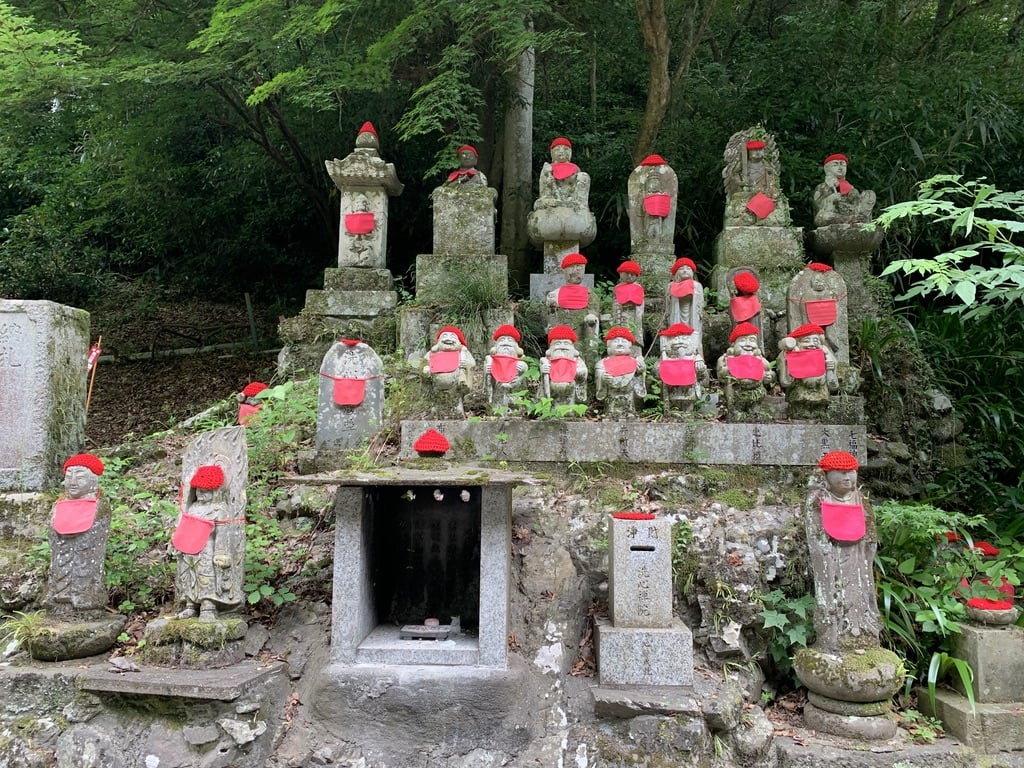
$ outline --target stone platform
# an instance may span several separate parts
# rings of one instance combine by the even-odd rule
[[[120,673],[107,666],[91,666],[79,675],[79,685],[82,690],[99,693],[146,696],[158,696],[205,700],[232,701],[244,695],[254,686],[264,682],[283,671],[286,665],[279,662],[268,665],[262,665],[255,662],[242,662],[229,667],[212,670],[180,670],[162,667],[140,667],[138,671]]]
[[[473,421],[411,420],[402,422],[400,458],[414,458],[413,442],[428,429],[433,428],[445,435],[452,447],[446,458],[457,460],[501,460],[525,462],[606,462],[623,461],[662,464],[773,465],[814,466],[827,451],[842,450],[854,454],[862,464],[866,459],[866,428],[860,425],[833,425],[785,423],[762,424],[709,422],[577,421],[533,421],[513,420]]]

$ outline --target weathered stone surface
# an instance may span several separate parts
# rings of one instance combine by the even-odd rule
[[[849,333],[848,292],[846,282],[838,271],[830,268],[826,270],[819,264],[817,269],[808,266],[798,272],[791,280],[788,292],[787,319],[789,331],[811,322],[824,328],[826,341],[838,363],[849,364]]]
[[[692,688],[685,686],[656,686],[646,685],[628,686],[624,685],[608,686],[602,685],[590,688],[594,701],[595,714],[602,717],[626,719],[645,714],[702,716],[702,711]]]
[[[0,406],[0,490],[28,491],[48,489],[56,485],[65,459],[81,450],[84,443],[85,408],[87,376],[86,358],[89,345],[89,315],[85,311],[47,301],[4,300],[0,301],[0,392],[4,393]]]
[[[284,664],[276,663],[267,666],[259,665],[249,660],[229,667],[218,669],[197,669],[184,672],[158,667],[142,667],[138,673],[113,674],[104,667],[91,667],[80,674],[80,683],[83,690],[101,693],[113,693],[129,695],[171,697],[186,699],[233,701],[259,685],[264,685],[283,673]]]
[[[744,712],[738,725],[729,732],[729,740],[735,752],[742,757],[748,760],[756,760],[765,756],[773,745],[774,726],[760,707],[754,707]]]
[[[105,617],[62,620],[52,617],[47,617],[42,625],[32,633],[32,638],[27,642],[30,655],[35,659],[43,661],[55,661],[84,658],[102,653],[111,648],[125,625],[126,617],[119,615]]]
[[[932,744],[915,745],[900,732],[896,738],[883,743],[877,742],[871,744],[842,742],[832,737],[818,737],[809,731],[799,731],[798,741],[788,736],[776,736],[775,743],[780,768],[893,768],[897,765],[901,768],[972,768],[977,765],[976,757],[970,750],[948,739],[941,739]]]
[[[960,632],[953,637],[953,654],[969,662],[974,672],[973,691],[977,702],[1024,702],[1024,628],[1016,626],[992,627],[963,624]],[[954,675],[954,686],[963,694],[962,683]]]
[[[728,227],[719,234],[714,243],[715,265],[712,271],[711,284],[723,306],[727,301],[730,294],[727,279],[729,271],[736,267],[748,267],[756,270],[760,280],[759,296],[763,310],[785,313],[788,288],[792,276],[804,267],[802,229],[795,227],[761,227]]]
[[[468,293],[481,298],[491,298],[495,305],[506,303],[508,294],[508,268],[506,255],[493,254],[493,246],[492,253],[473,255],[463,252],[448,252],[416,255],[416,297],[418,301],[444,306],[452,302],[454,294]]]
[[[217,724],[229,735],[236,745],[241,746],[250,743],[254,741],[267,730],[267,724],[263,721],[254,721],[256,722],[243,721],[229,717],[225,717],[217,720]]]
[[[870,717],[862,717],[837,714],[820,709],[807,702],[804,707],[804,717],[808,727],[818,731],[853,739],[885,741],[896,736],[897,726],[893,718],[884,716]]]
[[[843,701],[827,697],[812,691],[808,691],[808,700],[819,709],[839,715],[863,717],[871,717],[890,714],[892,710],[892,704],[890,699],[874,702],[855,702]]]
[[[103,731],[88,725],[74,725],[58,739],[56,754],[57,768],[129,768],[121,755],[115,734]]]
[[[391,292],[394,288],[394,280],[390,271],[382,268],[378,269],[358,267],[339,267],[324,269],[324,291],[329,293],[358,291]]]
[[[368,344],[355,340],[337,341],[323,358],[320,368],[317,414],[316,443],[318,450],[339,451],[354,449],[368,442],[383,426],[384,391],[384,374],[382,360]]]
[[[693,684],[693,646],[692,633],[682,621],[676,619],[670,628],[619,628],[600,620],[595,623],[595,642],[598,670],[602,685],[630,685],[685,686]]]
[[[631,739],[642,751],[649,755],[657,754],[670,756],[698,751],[708,738],[708,730],[702,717],[642,715],[630,720],[628,732]]]
[[[221,737],[221,731],[214,725],[208,725],[198,726],[187,726],[182,729],[182,735],[186,742],[193,746],[201,746],[215,742]]]
[[[632,627],[669,628],[673,625],[672,558],[672,523],[668,519],[640,520],[613,519],[609,520],[609,543],[610,565],[609,609],[613,625],[620,628]]]
[[[330,292],[310,289],[306,295],[305,310],[315,315],[322,315],[338,318],[362,318],[373,317],[393,311],[398,306],[397,293],[392,291],[344,291]]]
[[[986,753],[1006,752],[1024,750],[1024,706],[1020,703],[994,703],[976,702],[973,712],[968,700],[957,692],[936,688],[934,709],[926,691],[920,691],[918,699],[921,711],[942,721],[946,731],[965,744]]]
[[[875,702],[887,699],[902,685],[905,674],[901,660],[892,651],[878,647],[837,654],[827,653],[808,648],[799,649],[793,660],[795,670],[803,684],[812,691],[833,699],[854,702]]]
[[[704,717],[712,731],[720,732],[731,731],[737,727],[741,721],[744,711],[744,702],[743,693],[740,686],[731,681],[723,684],[715,694],[702,699],[701,704]]]
[[[433,251],[434,255],[447,254],[470,255],[475,253],[484,256],[494,254],[496,212],[494,207],[497,191],[484,185],[461,185],[445,184],[432,191],[433,211]],[[417,266],[417,282],[419,275],[419,266]]]

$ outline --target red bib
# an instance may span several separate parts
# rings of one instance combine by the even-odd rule
[[[648,215],[663,218],[669,216],[671,205],[671,197],[667,194],[653,194],[644,197],[643,202],[644,209]]]
[[[56,502],[51,524],[56,533],[63,535],[71,535],[83,533],[91,528],[95,519],[98,499],[93,498],[84,498],[80,499],[66,499]]]
[[[550,164],[553,177],[557,180],[560,181],[564,180],[577,173],[579,169],[576,164],[569,162],[558,162]]]
[[[762,381],[764,377],[764,365],[761,359],[754,355],[739,355],[726,357],[727,366],[729,374],[736,379],[740,379],[758,381]]]
[[[730,298],[730,312],[735,322],[743,322],[748,320],[760,312],[761,308],[760,301],[756,295],[741,295]]]
[[[855,542],[860,540],[864,537],[866,530],[866,521],[863,506],[859,504],[840,504],[822,500],[821,505],[822,524],[825,531],[832,539],[842,542]]]
[[[790,375],[796,379],[803,379],[823,376],[826,371],[826,363],[823,349],[809,349],[807,350],[792,350],[786,352],[786,364]]]
[[[448,351],[441,351],[429,353],[429,371],[434,374],[445,373],[449,373],[455,371],[459,366],[461,354],[460,350],[452,350]]]
[[[694,279],[686,279],[682,281],[674,281],[669,284],[671,295],[676,298],[683,298],[694,294]]]
[[[199,553],[204,548],[215,525],[214,521],[182,512],[171,540],[172,545],[179,551],[185,554],[194,555]]]
[[[691,386],[696,383],[695,361],[691,359],[662,359],[659,364],[659,376],[666,385],[673,386]]]
[[[504,355],[491,355],[491,374],[494,379],[501,383],[509,383],[513,381],[518,373],[517,366],[519,361],[516,357]]]
[[[833,299],[805,301],[805,309],[809,323],[815,324],[823,327],[831,325],[836,321],[837,315],[837,302]]]
[[[262,405],[251,405],[243,402],[239,407],[237,422],[240,425],[246,425],[257,412],[261,409]]]
[[[839,178],[837,185],[837,190],[839,194],[844,196],[853,190],[853,185],[844,178]]]
[[[365,395],[366,379],[360,378],[335,378],[333,384],[333,400],[335,404],[343,406],[356,406],[362,403]]]
[[[759,192],[746,204],[746,208],[752,212],[759,220],[767,217],[775,210],[776,206],[773,200],[763,193]]]
[[[372,212],[358,212],[345,214],[345,226],[347,233],[355,235],[362,235],[367,234],[373,231],[375,222],[375,214]]]
[[[449,174],[448,179],[449,182],[454,182],[462,177],[472,178],[476,175],[476,171],[473,169],[460,169],[454,171]]]
[[[549,377],[551,381],[558,383],[566,383],[573,382],[576,376],[577,364],[576,360],[572,358],[555,358],[550,361],[550,370]]]
[[[574,310],[584,309],[588,307],[589,303],[589,290],[586,286],[579,284],[569,284],[558,288],[557,304],[560,308]]]
[[[614,292],[617,303],[624,305],[628,303],[639,305],[644,303],[645,293],[643,286],[638,283],[622,283],[615,286]]]
[[[609,376],[619,376],[634,373],[637,368],[637,360],[630,355],[614,355],[603,359],[605,371]]]

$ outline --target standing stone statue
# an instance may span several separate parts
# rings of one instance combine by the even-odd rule
[[[683,416],[692,413],[694,407],[703,395],[703,387],[709,384],[709,375],[702,351],[697,345],[693,329],[684,323],[677,323],[663,330],[659,334],[662,338],[661,358],[656,365],[656,373],[662,383],[662,396],[665,416]]]
[[[837,153],[827,156],[823,163],[825,180],[816,187],[813,194],[814,224],[819,227],[840,224],[865,223],[872,220],[876,196],[873,191],[858,191],[846,178],[848,159],[846,155]]]
[[[729,306],[729,312],[734,324],[749,323],[758,329],[758,336],[759,346],[764,347],[764,328],[762,307],[758,293],[760,286],[759,281],[754,273],[746,269],[741,269],[734,272],[732,279],[733,294],[730,299]]]
[[[621,281],[614,287],[614,298],[612,306],[612,321],[614,325],[624,326],[630,329],[640,346],[644,345],[643,324],[645,305],[645,288],[638,282],[641,272],[641,267],[636,261],[626,260],[616,269]]]
[[[631,244],[631,258],[644,265],[652,275],[661,274],[663,269],[668,267],[674,256],[674,238],[678,193],[678,176],[660,155],[652,154],[643,159],[630,175],[627,184],[627,197]]]
[[[825,342],[824,330],[819,326],[812,324],[804,324],[793,330],[779,342],[780,354],[778,358],[778,380],[786,395],[787,411],[791,418],[816,420],[824,417],[827,411],[831,395],[839,393],[839,383],[835,358]]]
[[[606,401],[605,411],[606,415],[617,418],[635,418],[638,410],[647,394],[645,380],[646,364],[639,350],[635,349],[635,339],[626,327],[613,327],[606,333],[607,356],[597,361],[595,368],[595,395],[598,400]]]
[[[544,246],[544,273],[553,272],[561,257],[589,245],[595,238],[597,229],[596,220],[589,207],[590,176],[572,162],[572,144],[567,138],[559,137],[552,141],[550,147],[550,162],[545,162],[539,174],[539,195],[527,220],[527,225],[531,243]]]
[[[320,366],[317,417],[316,443],[318,450],[350,450],[362,445],[380,431],[383,425],[384,389],[384,377],[382,361],[375,351],[363,341],[355,339],[340,339],[326,353]]]
[[[262,400],[258,399],[259,394],[268,389],[268,385],[262,382],[257,381],[248,383],[237,396],[239,407],[237,418],[237,424],[245,426],[260,411],[263,406]]]
[[[902,684],[904,671],[898,656],[879,646],[880,621],[873,572],[877,538],[872,511],[857,485],[857,458],[841,450],[824,454],[818,465],[822,472],[821,481],[812,486],[804,506],[805,528],[814,580],[815,602],[814,616],[815,640],[813,647],[801,649],[794,659],[794,670],[810,692],[804,714],[809,726],[817,730],[855,738],[888,739],[895,733],[895,722],[888,717],[891,697]]]
[[[718,359],[716,369],[718,380],[722,382],[727,411],[730,419],[736,421],[760,417],[760,407],[775,381],[775,373],[770,367],[770,363],[764,356],[759,342],[760,336],[758,328],[749,322],[743,322],[734,327],[729,338],[730,345]]]
[[[546,294],[546,303],[548,310],[547,329],[560,325],[568,325],[574,328],[579,336],[585,336],[589,333],[599,334],[600,297],[583,283],[587,260],[581,253],[569,253],[563,259],[560,265],[563,274],[564,284]],[[588,325],[592,330],[588,332]]]
[[[433,208],[433,258],[445,254],[462,257],[470,257],[470,270],[475,264],[479,269],[481,257],[493,258],[495,249],[496,190],[487,186],[487,178],[476,166],[478,158],[477,149],[465,144],[456,150],[460,166],[448,174],[444,182],[431,193]],[[430,268],[417,260],[417,297],[425,287],[428,292],[439,287],[426,276],[419,273]]]
[[[578,402],[585,403],[587,399],[587,388],[588,370],[584,360],[575,346],[578,338],[574,330],[568,326],[559,325],[550,329],[547,336],[548,348],[539,362],[541,379],[537,397],[551,400],[553,405],[573,405]]]
[[[724,155],[723,181],[727,200],[723,226],[768,226],[775,227],[791,225],[788,199],[781,191],[779,154],[773,137],[760,129],[754,128],[738,132],[729,139]]]
[[[463,396],[472,389],[473,371],[476,365],[474,358],[467,346],[462,331],[453,325],[440,328],[435,338],[435,343],[428,352],[426,365],[422,369],[423,375],[427,377],[431,385],[434,398],[433,409],[436,414],[461,418],[465,415],[463,403]]]
[[[663,326],[666,327],[680,323],[684,323],[694,329],[695,338],[699,346],[703,347],[703,332],[704,288],[696,278],[696,266],[693,260],[687,257],[681,257],[675,261],[671,269],[671,279],[666,288],[664,303],[665,311]]]
[[[512,394],[526,388],[525,374],[529,366],[524,359],[524,351],[519,345],[521,334],[514,326],[506,324],[496,329],[492,336],[494,344],[485,358],[484,375],[485,393],[493,411],[502,412],[507,411]]]
[[[788,327],[793,328],[806,324],[813,324],[823,328],[826,343],[838,362],[844,364],[849,363],[848,300],[846,283],[841,274],[825,264],[812,262],[792,278],[788,292]]]

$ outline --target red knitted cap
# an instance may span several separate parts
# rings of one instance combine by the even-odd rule
[[[440,337],[443,333],[450,332],[455,334],[462,345],[466,347],[466,341],[462,332],[458,327],[452,326],[444,326],[439,329],[435,338],[435,342],[439,340]]]
[[[807,268],[819,272],[825,272],[832,271],[832,267],[826,264],[817,262],[812,262],[807,265]]]
[[[347,346],[352,346],[352,347],[356,346],[361,343],[362,340],[356,339],[340,338],[339,342]]]
[[[804,324],[791,331],[788,335],[793,338],[800,338],[812,335],[823,335],[824,331],[821,326],[813,324]]]
[[[190,486],[195,489],[212,490],[219,488],[224,484],[225,478],[223,470],[219,465],[205,465],[199,467],[190,480]]]
[[[245,386],[242,391],[242,395],[248,398],[253,397],[269,388],[267,384],[258,381],[254,381]]]
[[[586,258],[580,253],[574,252],[566,255],[563,259],[560,266],[564,269],[569,266],[578,265],[585,265],[588,263]]]
[[[757,292],[759,288],[759,282],[755,275],[748,271],[737,273],[733,279],[734,284],[737,290],[740,294],[753,294]]]
[[[685,323],[676,323],[659,332],[660,336],[670,337],[694,334],[694,329]]]
[[[450,449],[450,444],[446,437],[436,430],[432,428],[424,432],[414,443],[413,448],[416,452],[423,456],[434,455],[442,455]]]
[[[555,340],[568,340],[574,344],[577,340],[577,335],[571,327],[563,325],[558,325],[551,328],[547,336],[548,346]]]
[[[617,512],[612,514],[614,519],[629,520],[651,520],[655,519],[655,515],[653,513],[633,512]]]
[[[637,262],[630,260],[626,260],[619,265],[617,269],[618,274],[628,273],[637,275],[641,275],[641,267]]]
[[[468,151],[472,153],[474,157],[478,157],[478,152],[473,146],[469,145],[462,145],[456,150],[456,154],[459,155],[464,151]]]
[[[554,147],[559,146],[566,146],[572,149],[572,144],[567,138],[563,137],[556,137],[551,143],[549,148],[553,149]]]
[[[644,158],[640,163],[641,166],[665,165],[667,164],[663,157],[657,154],[651,154]]]
[[[80,453],[70,457],[64,462],[62,473],[66,474],[69,467],[78,466],[84,467],[97,476],[101,476],[104,472],[105,466],[101,459],[90,453]]]
[[[974,540],[973,548],[985,556],[998,556],[1000,553],[1000,549],[988,542],[984,541]]]
[[[830,162],[840,160],[844,162],[848,162],[848,158],[844,154],[836,153],[828,156],[824,159],[823,164],[827,164]]]
[[[729,337],[729,342],[733,343],[739,338],[746,336],[758,336],[758,328],[751,323],[747,322],[743,322],[735,326]]]
[[[361,127],[358,132],[360,134],[365,133],[369,133],[380,139],[372,123],[367,120]]]
[[[498,327],[494,332],[491,339],[496,340],[503,336],[509,336],[515,339],[517,343],[521,340],[521,334],[513,325],[505,324]]]
[[[628,340],[632,343],[635,343],[635,338],[628,328],[620,326],[616,326],[609,329],[605,337],[605,342],[618,338],[623,338]]]
[[[859,469],[859,464],[856,458],[852,454],[842,451],[832,451],[823,455],[818,464],[819,468],[825,471],[830,471],[834,470],[843,471],[851,471]]]
[[[746,143],[746,147],[748,150],[763,149],[765,148],[765,142],[760,140],[751,140]]]
[[[696,275],[696,266],[694,261],[687,257],[681,257],[675,261],[671,269],[671,275],[675,275],[682,266],[688,266]]]

